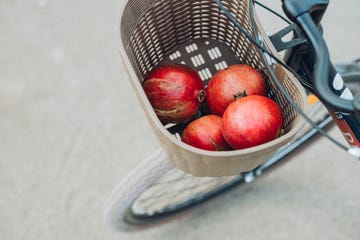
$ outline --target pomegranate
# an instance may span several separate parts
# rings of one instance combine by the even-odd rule
[[[267,95],[267,87],[266,82],[262,74],[250,65],[244,64],[234,64],[223,70],[218,71],[210,80],[206,89],[206,101],[211,112],[212,113],[217,115],[222,116],[227,106],[232,102],[238,98],[249,95]]]
[[[230,104],[224,113],[223,118],[223,135],[228,144],[235,149],[241,149],[256,146],[270,141],[278,137],[283,127],[283,123],[284,121],[282,111],[275,101],[265,96],[253,95],[252,96],[248,96],[238,99]]]
[[[188,66],[178,64],[180,65],[167,65],[155,68],[147,75],[143,84],[143,89],[160,121],[164,124],[169,123],[182,123],[187,121],[197,114],[202,103],[205,97],[204,85],[199,75],[195,70]]]
[[[197,119],[193,121],[184,129],[182,137],[182,141],[190,145],[201,149],[213,151],[221,151],[229,149],[229,147],[225,141],[222,134],[222,118],[216,115],[207,115]]]

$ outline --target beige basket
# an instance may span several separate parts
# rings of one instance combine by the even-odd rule
[[[290,141],[303,124],[303,120],[294,109],[269,77],[267,80],[271,90],[270,94],[280,105],[285,116],[285,134],[277,139],[262,145],[242,150],[215,152],[198,149],[181,142],[179,138],[181,131],[181,126],[174,126],[170,128],[162,125],[152,108],[142,88],[142,82],[145,75],[152,69],[160,64],[171,62],[181,62],[193,66],[200,74],[205,83],[218,70],[234,63],[244,63],[249,64],[261,71],[268,77],[265,65],[267,63],[261,52],[234,26],[220,10],[214,0],[129,0],[124,2],[121,11],[119,29],[120,52],[130,80],[133,87],[149,121],[170,161],[179,169],[197,176],[227,176],[234,175],[251,170],[264,163],[277,149]],[[222,0],[225,6],[249,32],[255,36],[259,35],[263,42],[273,53],[277,54],[257,21],[252,26],[249,11],[250,5],[248,0]],[[279,79],[301,109],[305,110],[307,105],[306,94],[296,78],[279,65],[272,64]]]

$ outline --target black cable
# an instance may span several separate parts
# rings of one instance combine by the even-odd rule
[[[261,7],[275,15],[280,18],[288,24],[290,25],[291,23],[290,21],[280,14],[269,7],[263,4],[258,1],[254,0],[253,2]]]
[[[251,35],[251,34],[246,31],[224,6],[221,2],[221,0],[215,0],[215,1],[218,5],[218,6],[224,13],[229,20],[245,35],[248,40],[254,44],[260,49],[265,52],[271,57],[284,67],[298,78],[301,78],[296,72],[285,63],[284,64],[283,60],[276,56],[272,53],[268,51],[265,47],[259,44]]]

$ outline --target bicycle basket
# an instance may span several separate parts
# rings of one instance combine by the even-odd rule
[[[257,47],[250,42],[224,15],[213,0],[129,0],[123,2],[119,24],[119,35],[120,53],[131,83],[139,101],[162,147],[170,160],[177,168],[197,176],[229,176],[252,170],[261,164],[281,146],[289,142],[304,123],[302,119],[271,79],[266,69],[266,64],[270,64],[275,69],[276,75],[301,109],[306,110],[307,103],[305,92],[295,77],[278,64],[270,63]],[[235,63],[246,63],[262,71],[267,78],[271,96],[282,108],[285,118],[285,134],[270,142],[249,149],[215,152],[198,149],[184,143],[178,138],[181,133],[181,128],[177,133],[171,132],[160,122],[152,108],[142,88],[144,77],[149,71],[160,64],[169,62],[185,63],[192,66],[198,71],[205,84],[216,71]],[[252,6],[248,0],[224,0],[223,3],[228,10],[252,35],[262,40],[263,44],[275,55],[277,54],[257,20],[252,21],[249,11]]]

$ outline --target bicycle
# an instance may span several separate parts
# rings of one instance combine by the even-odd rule
[[[254,6],[267,7],[254,0],[242,1],[144,1],[130,0],[122,5],[121,22],[131,21],[124,26],[119,26],[121,42],[128,43],[131,35],[137,35],[132,46],[124,44],[122,51],[122,56],[129,59],[125,64],[134,68],[132,77],[140,78],[155,65],[165,59],[169,61],[197,64],[196,60],[190,61],[199,52],[205,55],[211,50],[216,63],[222,63],[221,68],[239,61],[239,56],[243,58],[243,50],[235,57],[226,44],[236,45],[240,42],[245,42],[252,52],[255,45],[264,61],[264,69],[275,81],[278,77],[270,67],[277,65],[292,73],[302,83],[302,89],[310,101],[310,110],[304,114],[304,108],[297,106],[302,102],[293,103],[292,96],[287,96],[287,89],[281,89],[282,83],[274,83],[274,88],[281,88],[276,94],[283,94],[284,101],[292,108],[291,113],[298,112],[308,123],[295,131],[294,136],[281,146],[276,152],[266,156],[262,163],[248,171],[239,171],[239,174],[221,177],[197,177],[179,170],[168,160],[169,152],[166,154],[163,149],[159,149],[146,159],[122,180],[114,190],[105,206],[105,220],[113,228],[120,231],[130,231],[148,227],[202,203],[236,186],[253,181],[257,177],[279,165],[285,157],[319,132],[329,138],[323,129],[334,122],[343,132],[351,147],[346,147],[334,139],[330,139],[338,146],[359,158],[359,134],[360,124],[358,115],[359,111],[359,91],[357,82],[360,78],[360,60],[334,66],[330,63],[325,43],[321,35],[321,19],[329,2],[320,0],[302,1],[283,0],[284,11],[289,19],[280,16],[288,26],[269,37],[270,42],[262,38],[266,37],[260,28],[254,12]],[[230,28],[229,32],[237,39],[220,45],[219,40],[222,36],[209,34],[206,39],[186,36],[190,41],[165,43],[165,47],[148,39],[146,35],[153,37],[159,31],[165,35],[164,31],[169,31],[174,34],[192,24],[198,13],[204,18],[217,16],[219,21],[227,21],[222,28]],[[170,11],[171,15],[166,15],[174,25],[184,22],[184,13],[192,17],[185,25],[180,24],[176,29],[148,29],[149,25],[163,23],[155,17]],[[248,14],[248,28],[244,30],[239,21],[239,13]],[[184,126],[170,125],[166,130],[177,136]],[[146,48],[160,50],[153,58],[146,59]],[[200,72],[201,77],[207,81],[216,69]],[[284,42],[283,38],[292,32],[291,40]],[[281,60],[275,53],[283,52]],[[140,23],[134,21],[139,19],[148,20]],[[139,98],[143,98],[142,92],[137,92]],[[140,66],[136,61],[143,61],[144,65]],[[343,85],[341,79],[346,82],[347,88]],[[215,66],[214,62],[207,63],[208,65]],[[343,93],[343,98],[338,97]]]

